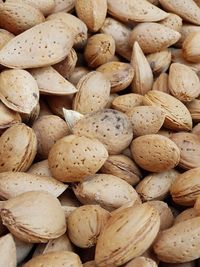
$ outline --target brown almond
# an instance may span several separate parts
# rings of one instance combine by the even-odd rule
[[[176,14],[172,13],[169,13],[168,17],[167,17],[163,20],[160,22],[160,24],[165,26],[169,28],[178,32],[181,32],[182,26],[182,18]]]
[[[163,91],[161,92],[169,93],[168,78],[168,74],[166,73],[161,73],[158,78],[154,81],[152,88],[152,90]]]
[[[143,96],[139,95],[140,94],[128,93],[130,94],[126,94],[118,96],[113,100],[112,104],[112,108],[116,109],[117,110],[125,113],[131,111],[134,107],[141,106],[143,102]]]
[[[17,265],[16,251],[16,247],[12,236],[11,234],[8,234],[0,238],[0,250],[1,266],[12,267],[16,267]]]
[[[175,219],[174,224],[175,224],[191,219],[197,217],[198,215],[197,210],[196,212],[195,208],[188,208],[182,212],[180,214],[179,213]]]

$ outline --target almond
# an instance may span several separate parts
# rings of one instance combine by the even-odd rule
[[[63,12],[69,12],[73,10],[75,5],[75,0],[54,0],[55,4],[55,6],[53,10],[52,9],[52,13]]]
[[[169,94],[168,78],[168,74],[166,73],[161,73],[159,77],[154,81],[152,89],[153,90],[161,91]]]
[[[192,132],[194,134],[195,134],[199,135],[200,133],[200,123],[198,123],[198,125],[197,123],[195,127],[193,127]]]
[[[19,114],[20,113],[14,112],[16,111],[11,110],[1,102],[0,103],[0,129],[3,129],[8,128],[13,125],[17,123],[19,123],[21,122],[21,118]]]
[[[128,93],[130,94],[126,94],[118,96],[113,100],[112,105],[113,108],[120,111],[125,113],[131,111],[134,107],[141,106],[143,102],[143,96],[139,95],[140,94]]]
[[[0,29],[0,49],[2,49],[2,47],[12,39],[14,38],[14,35],[8,31],[4,30],[5,29]]]
[[[140,256],[142,257],[137,257],[129,262],[129,263],[126,264],[125,267],[157,267],[156,261],[155,263],[152,259],[144,257]]]
[[[0,253],[1,263],[2,267],[4,266],[9,267],[16,267],[17,265],[16,251],[16,247],[12,236],[11,234],[8,234],[0,238]]]
[[[200,38],[200,32],[198,31],[196,32],[191,32],[186,38],[182,45],[182,49],[184,58],[189,61],[195,63],[199,63],[200,61],[200,50],[198,46],[198,45]]]
[[[195,25],[189,24],[183,24],[180,31],[181,35],[181,37],[177,43],[175,45],[176,47],[181,48],[182,48],[183,43],[187,37],[191,32],[196,32],[200,31],[200,27]]]
[[[189,111],[194,122],[199,122],[200,120],[200,99],[194,99],[194,100],[186,104],[187,107]]]
[[[197,217],[198,215],[197,210],[196,212],[195,208],[188,208],[182,212],[176,216],[178,217],[175,218],[175,220],[174,224],[175,224],[191,219]]]
[[[181,32],[182,26],[182,18],[176,14],[172,13],[170,13],[167,18],[166,18],[160,22],[160,24],[165,26],[169,28],[178,32]]]
[[[52,175],[49,168],[48,161],[49,160],[45,160],[38,162],[31,165],[32,166],[28,169],[27,173],[34,174],[42,176],[49,176],[51,177]]]

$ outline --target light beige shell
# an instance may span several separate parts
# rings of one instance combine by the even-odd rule
[[[8,129],[1,135],[0,140],[0,172],[11,171],[26,171],[30,166],[35,157],[37,149],[37,143],[36,136],[33,130],[24,124],[16,124]]]
[[[182,19],[181,17],[176,14],[172,13],[169,13],[168,17],[161,21],[160,24],[170,28],[176,31],[181,32],[182,26],[183,26]]]
[[[99,235],[102,230],[107,222],[110,216],[109,212],[97,205],[83,205],[75,210],[69,215],[68,220],[68,234],[70,239],[75,245],[79,247],[84,248],[90,247],[96,244]]]
[[[157,267],[158,265],[157,266],[156,262],[149,258],[144,257],[140,256],[142,257],[137,257],[135,258],[125,265],[125,267]]]
[[[43,255],[39,255],[39,256],[33,258],[23,265],[23,267],[33,267],[40,266],[47,267],[52,266],[61,267],[65,266],[78,267],[82,267],[82,265],[80,259],[78,255],[72,252],[66,251],[60,251],[58,252],[51,252]]]
[[[108,157],[108,153],[106,149],[103,144],[96,139],[92,139],[87,137],[81,136],[81,137],[73,135],[68,136],[63,138],[56,142],[52,147],[50,151],[48,159],[49,165],[51,172],[55,178],[61,181],[68,182],[74,182],[81,181],[87,176],[95,174],[102,166]]]
[[[15,267],[17,266],[16,249],[15,244],[13,238],[11,234],[8,234],[0,238],[0,255],[1,261],[0,266],[2,267],[6,266],[7,267]]]
[[[67,189],[68,185],[64,185],[64,184],[50,177],[46,176],[42,176],[34,174],[27,173],[21,172],[4,172],[0,173],[0,198],[3,199],[9,199],[17,196],[23,193],[31,191],[43,190],[48,192],[57,197],[60,195]]]
[[[61,207],[60,202],[54,196],[47,192],[43,191],[30,191],[13,198],[6,201],[1,212],[1,217],[4,225],[9,229],[12,234],[21,240],[26,242],[37,243],[44,243],[50,240],[58,237],[65,233],[66,229],[66,224],[64,212]]]
[[[190,133],[181,132],[179,133],[175,133],[170,137],[172,141],[176,143],[176,144],[179,148],[180,152],[180,157],[179,166],[184,169],[188,170],[189,169],[200,167],[199,156],[200,158],[200,140],[198,136],[194,134]]]
[[[90,70],[88,68],[84,67],[76,67],[72,73],[71,74],[69,78],[69,80],[72,84],[76,86],[79,81],[82,77],[90,72]]]
[[[110,174],[118,177],[126,181],[130,184],[134,186],[135,185],[139,182],[142,176],[140,169],[138,167],[133,160],[128,157],[124,155],[120,154],[120,155],[110,155],[104,164],[101,169],[101,172],[105,174]]]
[[[189,111],[194,122],[199,122],[200,120],[200,99],[194,99],[194,100],[186,104],[187,107]]]
[[[92,138],[96,138],[104,144],[108,150],[109,154],[120,154],[130,143],[133,137],[132,128],[127,116],[124,114],[118,111],[110,109],[105,109],[105,110],[86,115],[86,116],[78,121],[73,128],[73,133],[81,136],[83,135]]]
[[[188,208],[182,212],[180,214],[179,213],[175,219],[174,224],[176,224],[190,219],[194,218],[198,216],[198,213],[196,209],[194,208]]]
[[[139,95],[140,94],[128,93],[130,94],[126,94],[118,96],[113,100],[112,105],[113,108],[122,112],[127,112],[131,111],[134,107],[141,106],[143,102],[143,96]]]
[[[192,119],[190,114],[188,110],[183,103],[174,97],[166,93],[160,91],[154,90],[152,90],[147,93],[144,97],[143,102],[146,105],[155,106],[159,107],[164,111],[166,116],[165,117],[164,127],[168,129],[175,130],[185,130],[187,131],[192,129]]]
[[[159,77],[154,81],[152,88],[152,90],[163,91],[161,92],[169,93],[168,78],[168,74],[166,73],[161,73]]]
[[[166,230],[160,233],[154,245],[154,250],[156,254],[159,259],[165,262],[174,263],[182,263],[194,260],[199,258],[199,250],[200,242],[198,237],[200,229],[199,226],[200,220],[200,216],[192,219],[181,222]]]
[[[200,61],[200,50],[198,45],[200,38],[200,31],[196,31],[198,32],[191,32],[186,38],[182,45],[183,56],[187,61],[195,63],[199,63]]]
[[[19,264],[23,262],[29,254],[33,248],[34,244],[29,243],[22,241],[17,238],[13,236],[14,242],[15,242],[17,257],[17,264]]]
[[[80,112],[81,114],[85,114],[89,113],[96,112],[105,108],[108,102],[110,93],[110,83],[108,79],[101,73],[97,71],[93,71],[83,76],[79,81],[77,85],[78,92],[76,94],[74,98],[73,105],[73,109],[76,111]]]
[[[150,204],[144,203],[146,204],[139,205],[122,210],[121,213],[117,213],[110,218],[107,223],[100,235],[97,244],[95,254],[95,261],[98,266],[107,266],[112,265],[119,266],[127,262],[133,258],[140,256],[143,253],[149,248],[157,235],[160,226],[160,222],[159,215],[156,209],[149,205]]]
[[[197,198],[200,194],[199,190],[200,186],[199,176],[200,174],[200,168],[195,168],[190,170],[189,170],[179,175],[174,182],[171,187],[170,192],[174,202],[180,205],[187,206],[193,206]]]
[[[19,114],[19,113],[16,112],[10,109],[5,105],[1,102],[0,103],[0,129],[3,129],[8,128],[13,125],[21,122],[21,118]]]
[[[159,21],[167,17],[168,15],[167,13],[155,6],[145,0],[141,0],[139,3],[137,0],[108,0],[108,13],[120,20],[124,22],[129,22],[127,23],[134,22],[157,21]]]
[[[0,49],[14,37],[14,35],[8,31],[4,30],[5,29],[0,29]]]
[[[38,85],[40,92],[44,94],[63,95],[67,95],[72,94],[77,92],[77,90],[73,84],[72,84],[68,81],[52,67],[50,66],[48,67],[38,68],[30,70],[30,72],[35,79]]]
[[[131,29],[118,21],[112,18],[108,17],[109,18],[106,18],[104,23],[102,27],[101,28],[101,32],[103,33],[110,34],[113,38],[115,41],[116,48],[116,52],[121,56],[127,60],[130,61],[132,52],[132,48],[130,48],[129,44],[129,40],[131,32]]]
[[[136,138],[136,136],[140,136],[148,134],[155,134],[159,131],[163,124],[165,119],[165,114],[162,110],[161,108],[152,106],[140,106],[138,107],[133,107],[130,111],[126,112],[126,114],[129,118],[131,122],[132,126],[133,134]]]
[[[21,113],[20,115],[23,123],[27,124],[31,126],[32,126],[32,125],[37,118],[39,117],[40,111],[40,102],[38,102],[36,106],[33,109],[30,114]]]
[[[58,20],[48,21],[35,26],[10,40],[0,51],[0,64],[10,68],[33,68],[46,66],[50,65],[55,64],[64,59],[69,53],[73,45],[73,40],[74,38],[72,33],[67,26],[62,22]]]
[[[48,161],[49,160],[45,160],[38,162],[31,165],[32,166],[28,169],[27,173],[34,174],[42,176],[49,176],[51,177],[52,175],[49,168]]]
[[[169,138],[156,134],[152,134],[150,135],[146,135],[138,137],[134,139],[131,145],[131,150],[133,157],[133,158],[138,165],[144,169],[153,172],[160,172],[168,170],[178,165],[180,158],[180,153],[179,149],[176,144],[169,139]]]
[[[136,40],[138,42],[140,46],[144,53],[154,53],[163,50],[177,42],[181,36],[179,32],[173,30],[163,25],[156,23],[151,23],[145,22],[147,23],[142,23],[137,25],[132,31],[130,37],[129,44],[132,46]]]
[[[171,63],[171,51],[168,49],[164,49],[166,50],[162,50],[162,51],[150,54],[147,57],[147,59],[154,74],[154,75],[158,75],[162,73],[165,73],[168,69]]]
[[[36,82],[34,78],[25,70],[20,70],[14,69],[16,70],[6,70],[1,72],[0,75],[0,98],[3,103],[8,107],[14,111],[23,113],[30,114],[31,112],[37,104],[39,100],[39,90]]]
[[[1,18],[0,23],[0,27],[16,35],[31,28],[32,27],[43,22],[44,22],[45,18],[41,12],[40,10],[33,6],[19,1],[15,2],[14,1],[10,2],[6,1],[6,3],[0,4],[0,16]]]
[[[134,42],[133,47],[133,49],[131,59],[131,64],[133,67],[135,71],[135,72],[132,84],[131,83],[131,88],[133,93],[137,93],[143,95],[152,89],[153,81],[153,74],[150,65],[141,48],[138,42]]]
[[[107,11],[107,1],[105,0],[76,0],[75,5],[76,12],[78,17],[87,25],[88,29],[92,32],[96,32],[100,29],[104,22],[106,17]]]
[[[139,199],[138,195],[133,187],[125,181],[115,176],[107,174],[97,174],[88,178],[73,188],[75,194],[81,203],[86,204],[98,204],[102,207],[110,211],[116,209],[129,202],[132,201],[136,203],[140,203],[140,199]]]
[[[191,32],[196,32],[200,31],[200,27],[192,24],[183,24],[181,28],[180,34],[181,32],[181,37],[177,43],[175,45],[176,47],[181,48],[183,44],[183,43],[187,37]]]
[[[55,4],[55,6],[53,10],[52,9],[52,13],[55,13],[63,11],[64,12],[69,12],[73,10],[75,5],[75,0],[54,0]]]
[[[104,74],[106,78],[110,81],[111,85],[111,93],[115,93],[125,89],[126,88],[130,85],[133,79],[134,75],[134,70],[132,66],[130,64],[121,62],[116,62],[112,61],[107,63],[106,63],[97,68],[97,72],[98,71]]]
[[[153,173],[148,175],[137,185],[136,190],[140,197],[142,201],[160,200],[164,200],[169,194],[169,191],[172,184],[179,173],[176,170],[173,169],[159,173]]]

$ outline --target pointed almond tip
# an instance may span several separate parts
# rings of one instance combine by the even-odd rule
[[[72,110],[68,110],[64,108],[63,107],[63,112],[65,120],[71,132],[73,132],[73,128],[78,121],[84,117],[85,116],[80,113],[76,111]]]

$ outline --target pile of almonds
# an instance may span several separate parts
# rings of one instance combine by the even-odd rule
[[[200,267],[200,0],[0,0],[0,267],[169,267]]]

